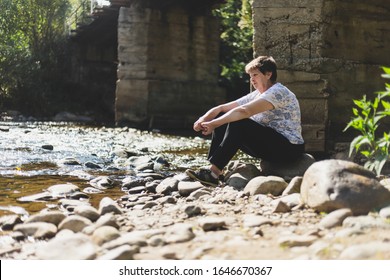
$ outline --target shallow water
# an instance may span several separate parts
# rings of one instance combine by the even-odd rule
[[[114,176],[117,180],[134,173],[127,163],[126,158],[120,157],[116,151],[125,151],[133,154],[154,156],[159,155],[169,162],[170,166],[165,172],[174,172],[183,170],[190,167],[206,165],[205,161],[209,140],[198,137],[186,137],[165,135],[160,133],[144,131],[128,128],[117,128],[97,127],[64,123],[30,123],[0,122],[0,215],[25,211],[30,214],[41,210],[46,207],[56,207],[56,201],[27,203],[19,201],[21,197],[42,192],[49,187],[56,184],[71,183],[79,186],[80,190],[88,186],[91,179],[101,175]],[[109,196],[115,199],[124,194],[119,187],[106,190],[103,194],[92,194],[90,200],[91,204],[96,207],[102,196]],[[99,168],[89,168],[87,163],[94,163]],[[70,160],[79,164],[69,164]]]

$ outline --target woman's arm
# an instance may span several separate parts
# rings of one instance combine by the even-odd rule
[[[243,119],[248,118],[256,114],[266,111],[274,109],[274,106],[270,102],[263,99],[256,99],[246,104],[239,106],[234,107],[225,114],[218,118],[207,121],[201,122],[200,125],[202,128],[203,134],[206,135],[211,134],[214,129],[224,124],[236,121]]]
[[[215,107],[211,109],[202,116],[194,123],[193,128],[195,131],[199,131],[203,130],[202,123],[207,122],[214,119],[221,113],[225,113],[230,111],[239,106],[239,104],[235,101],[231,101],[233,102],[226,103]]]

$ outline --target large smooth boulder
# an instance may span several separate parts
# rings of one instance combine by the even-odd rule
[[[291,179],[297,176],[302,176],[305,172],[315,161],[314,157],[310,154],[304,153],[297,159],[291,162],[285,163],[275,163],[263,160],[261,160],[260,164],[260,168],[262,175],[266,175],[266,176],[270,175],[277,176],[284,178]]]
[[[321,212],[330,212],[337,209],[350,208],[354,215],[361,215],[366,214],[374,208],[380,208],[386,205],[390,204],[390,192],[380,183],[375,174],[359,165],[352,162],[341,160],[323,160],[315,163],[308,168],[303,177],[301,188],[301,195],[302,201],[310,207]]]

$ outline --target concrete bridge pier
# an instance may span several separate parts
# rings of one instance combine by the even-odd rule
[[[118,62],[115,108],[115,120],[117,124],[129,124],[140,127],[159,128],[174,128],[187,127],[198,117],[211,107],[224,101],[225,95],[224,90],[218,86],[219,42],[219,22],[211,13],[212,8],[210,3],[215,1],[148,1],[132,0],[129,6],[120,8],[118,20]]]

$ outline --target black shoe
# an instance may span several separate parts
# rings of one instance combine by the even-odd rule
[[[213,187],[218,187],[216,186],[220,185],[220,181],[222,178],[222,174],[218,179],[213,177],[211,173],[211,170],[205,169],[200,169],[196,171],[189,169],[187,171],[186,169],[186,174],[191,178],[202,183]]]

